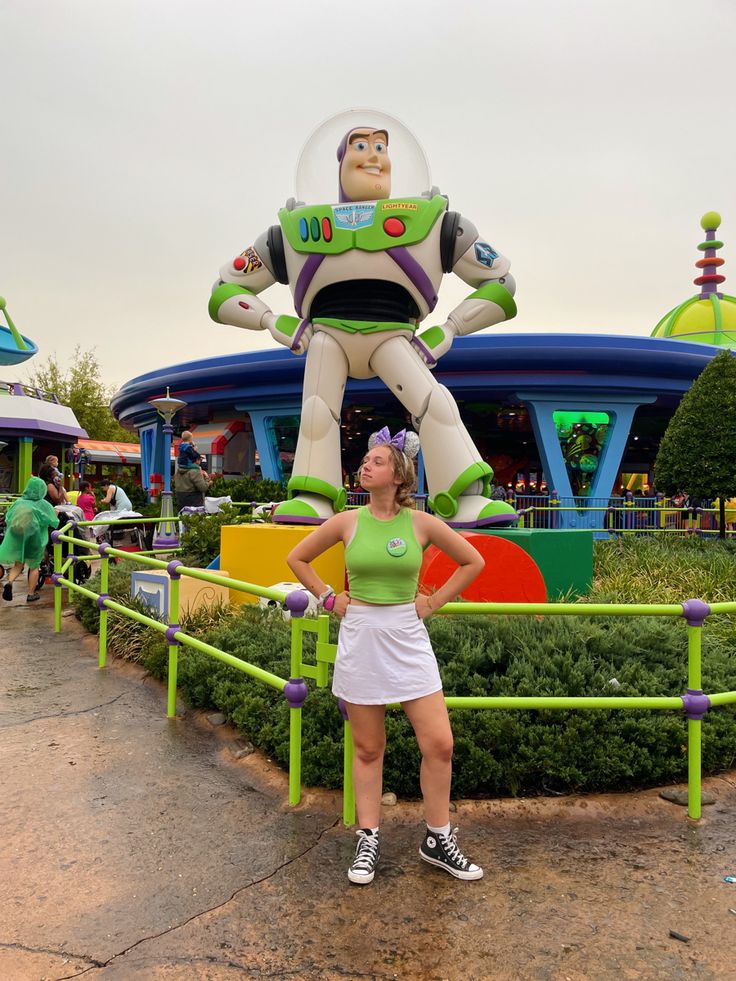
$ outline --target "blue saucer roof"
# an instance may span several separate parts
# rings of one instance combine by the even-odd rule
[[[484,333],[458,339],[433,373],[461,399],[505,398],[520,388],[559,390],[569,393],[576,389],[621,394],[654,395],[673,408],[720,348],[710,345],[666,339],[622,335],[529,333]],[[239,411],[299,404],[305,360],[281,349],[225,355],[164,367],[133,378],[122,386],[112,400],[113,413],[129,427],[151,421],[156,414],[147,401],[165,393],[166,388],[189,404],[185,414],[203,410],[234,408]],[[380,379],[349,380],[345,396],[357,400],[383,395],[387,401],[393,398]]]

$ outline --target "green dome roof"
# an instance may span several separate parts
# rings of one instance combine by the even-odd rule
[[[705,254],[695,263],[701,274],[693,281],[702,291],[672,309],[661,319],[652,332],[651,336],[685,340],[736,349],[736,297],[717,292],[717,288],[726,278],[717,271],[725,261],[715,254],[723,243],[715,239],[715,233],[720,224],[720,216],[715,212],[708,212],[701,220],[701,225],[706,232],[706,240],[698,245],[698,249]]]

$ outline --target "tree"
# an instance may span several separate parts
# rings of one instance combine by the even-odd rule
[[[730,351],[723,351],[714,358],[695,381],[684,397],[672,418],[661,442],[655,465],[655,481],[658,489],[669,495],[683,489],[696,498],[720,498],[719,536],[725,538],[725,500],[736,492],[736,360]]]
[[[115,386],[107,386],[102,382],[100,365],[93,351],[82,351],[78,345],[73,352],[71,366],[65,371],[54,354],[29,377],[29,385],[56,394],[61,403],[71,408],[80,424],[87,432],[90,439],[129,442],[139,442],[138,435],[124,429],[114,418],[110,409],[110,400],[115,391]]]

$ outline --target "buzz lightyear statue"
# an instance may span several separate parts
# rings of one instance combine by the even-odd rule
[[[340,430],[341,407],[347,379],[379,377],[410,413],[421,440],[431,510],[451,526],[467,528],[515,523],[514,508],[488,496],[493,469],[482,459],[463,424],[453,395],[430,372],[455,339],[515,317],[514,286],[507,259],[480,237],[472,222],[448,208],[448,200],[434,188],[423,196],[392,198],[391,132],[358,118],[338,145],[339,203],[307,205],[291,200],[278,214],[279,222],[222,268],[208,307],[213,320],[251,330],[268,330],[274,339],[298,355],[306,355],[301,423],[287,498],[272,515],[274,522],[318,524],[345,507],[346,493],[342,485]],[[450,314],[445,323],[416,334],[417,326],[434,310],[443,273],[453,272],[474,290]],[[277,316],[257,295],[276,282],[290,285],[297,316]]]

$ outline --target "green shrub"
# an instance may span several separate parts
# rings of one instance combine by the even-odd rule
[[[252,477],[245,477],[233,480],[222,477],[215,477],[208,491],[209,496],[217,497],[229,495],[232,501],[241,502],[253,502],[264,503],[274,501],[281,501],[285,499],[286,493],[284,485],[276,481],[270,480],[259,480]]]

